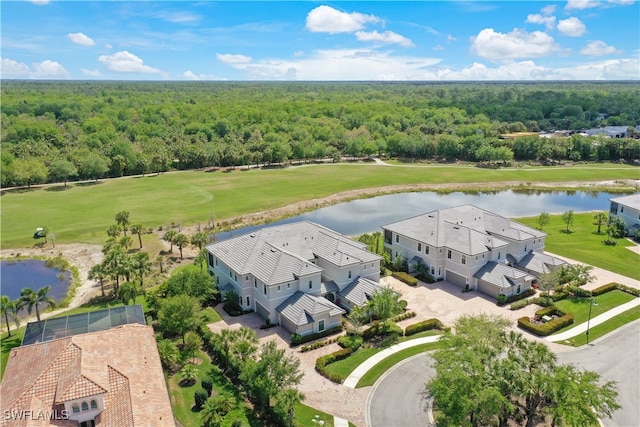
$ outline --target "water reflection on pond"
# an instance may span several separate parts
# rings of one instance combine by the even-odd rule
[[[48,267],[45,261],[29,259],[31,260],[4,260],[0,261],[0,279],[2,295],[6,295],[12,300],[20,297],[20,293],[23,288],[30,288],[36,291],[45,286],[52,286],[48,296],[57,302],[64,298],[68,289],[71,278],[71,272]],[[23,309],[23,316],[27,310]],[[31,313],[35,313],[35,307]]]
[[[269,224],[278,225],[304,220],[312,221],[346,235],[356,235],[380,230],[380,226],[386,224],[434,210],[465,204],[470,204],[512,218],[538,215],[542,212],[561,213],[570,210],[577,212],[592,211],[608,211],[610,198],[620,197],[620,194],[602,192],[562,191],[508,190],[492,192],[455,192],[447,193],[425,192],[401,193],[356,200],[327,207]],[[222,240],[264,227],[260,225],[217,234],[216,239]]]

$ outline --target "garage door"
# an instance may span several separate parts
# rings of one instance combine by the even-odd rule
[[[459,274],[453,272],[449,270],[446,270],[446,275],[445,280],[446,280],[459,286],[463,288],[465,288],[466,284],[466,278],[463,276]]]
[[[487,282],[480,280],[478,282],[478,291],[479,291],[490,296],[497,297],[499,291],[498,287]]]
[[[259,315],[265,319],[265,320],[269,318],[269,313],[268,309],[256,301],[256,311]]]

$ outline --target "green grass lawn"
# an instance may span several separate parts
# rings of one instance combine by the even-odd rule
[[[596,234],[597,226],[592,224],[594,213],[579,213],[574,215],[574,222],[570,229],[570,233],[565,232],[566,227],[562,220],[560,215],[550,215],[550,223],[542,230],[548,234],[545,243],[545,250],[566,257],[632,278],[640,280],[640,256],[625,247],[633,244],[625,239],[618,239],[616,246],[606,246],[601,242],[608,237],[605,233],[606,226],[602,227],[601,234]],[[532,227],[537,227],[537,217],[529,217],[516,220]]]
[[[640,307],[635,307],[630,309],[599,325],[589,328],[589,336],[591,342],[623,326],[640,318]],[[566,341],[557,341],[561,344],[567,344],[578,347],[586,344],[586,334],[580,334]]]
[[[555,334],[567,331],[576,326],[587,321],[589,317],[590,304],[591,298],[586,298],[572,297],[555,302],[555,305],[562,310],[574,314],[574,323],[556,332]],[[619,290],[613,290],[593,298],[594,303],[591,307],[591,319],[613,308],[637,298],[632,295]]]
[[[384,350],[386,348],[361,348],[348,357],[348,358],[329,364],[325,369],[329,372],[340,377],[343,381],[362,363],[372,356],[379,352]],[[440,331],[426,331],[407,337],[400,337],[399,342],[409,341],[409,340],[427,336],[431,336],[440,334]]]
[[[308,406],[302,403],[301,404],[296,405],[295,412],[295,425],[298,427],[305,427],[317,425],[317,421],[324,421],[324,427],[333,427],[334,423],[334,417],[331,415]],[[316,419],[316,422],[311,421]]]
[[[393,354],[379,362],[366,373],[359,381],[356,386],[356,388],[371,386],[386,372],[398,363],[415,355],[440,348],[441,344],[437,342],[433,343],[427,343],[405,349]]]
[[[264,211],[285,206],[300,201],[323,197],[348,190],[411,184],[474,183],[507,181],[542,182],[586,181],[637,178],[637,167],[608,164],[586,165],[571,167],[530,167],[486,169],[469,166],[386,167],[382,174],[380,167],[372,164],[332,164],[265,170],[237,170],[227,173],[220,171],[211,172],[191,171],[139,177],[107,180],[83,184],[70,184],[67,190],[33,189],[29,191],[12,192],[2,195],[2,234],[0,243],[2,247],[28,247],[34,245],[33,232],[37,226],[46,226],[55,234],[57,243],[76,242],[103,243],[107,226],[113,223],[116,212],[127,209],[130,213],[132,221],[154,229],[174,222],[184,224],[206,224],[213,214],[217,221],[253,212]]]

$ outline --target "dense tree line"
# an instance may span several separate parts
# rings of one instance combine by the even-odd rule
[[[640,141],[631,139],[573,138],[542,139],[535,137],[510,140],[499,139],[506,132],[588,128],[605,125],[635,126],[640,123],[637,101],[640,91],[635,83],[366,83],[90,82],[46,82],[2,81],[2,186],[30,184],[160,172],[173,168],[183,169],[254,164],[266,164],[350,156],[359,157],[382,153],[403,158],[492,162],[523,160],[567,159],[590,161],[640,158]]]

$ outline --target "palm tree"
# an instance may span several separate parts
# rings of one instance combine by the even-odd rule
[[[189,241],[188,237],[184,234],[180,233],[175,235],[172,242],[179,248],[180,252],[180,258],[183,259],[183,247],[187,245]]]
[[[170,370],[177,364],[180,356],[179,354],[179,350],[176,344],[170,340],[162,339],[157,344],[158,351],[162,365],[167,369]]]
[[[191,244],[196,247],[200,250],[202,250],[205,245],[206,245],[208,241],[208,237],[207,233],[203,232],[196,232],[191,238]]]
[[[124,282],[120,287],[118,293],[118,297],[125,305],[129,305],[129,303],[132,299],[135,302],[137,295],[137,287],[135,283],[131,282]]]
[[[201,249],[198,254],[195,258],[194,260],[194,264],[198,264],[200,267],[202,270],[207,261],[207,253],[208,253],[206,249]]]
[[[258,347],[258,339],[255,331],[247,327],[244,326],[234,332],[233,333],[235,339],[231,344],[229,353],[235,365],[241,367],[245,365],[249,358],[256,354]]]
[[[21,299],[27,307],[29,315],[31,315],[32,309],[35,305],[37,320],[40,323],[40,319],[39,306],[41,304],[45,304],[52,308],[55,307],[55,302],[49,297],[47,295],[50,290],[51,286],[45,286],[35,291],[29,288],[22,289],[21,294]]]
[[[103,297],[105,296],[104,285],[104,280],[107,276],[104,270],[104,266],[101,264],[95,264],[90,270],[88,274],[88,280],[95,280],[99,281],[101,289],[101,293]]]
[[[118,291],[120,276],[128,277],[130,274],[129,267],[129,258],[122,246],[118,245],[113,245],[105,255],[103,262],[103,270],[115,283],[114,291],[117,296]]]
[[[203,427],[217,427],[221,426],[224,420],[224,416],[219,412],[218,404],[213,396],[207,400],[203,406],[201,413],[201,422]]]
[[[125,236],[126,236],[126,232],[130,223],[130,213],[127,211],[122,211],[118,212],[115,216],[116,223],[122,228],[124,235]]]
[[[138,223],[131,226],[131,233],[133,234],[137,234],[139,241],[139,247],[141,250],[143,246],[142,244],[141,235],[144,231],[144,227],[143,225]]]
[[[173,247],[173,243],[174,239],[177,234],[178,233],[174,230],[169,230],[164,234],[163,239],[164,240],[170,243],[170,252],[172,252]]]
[[[119,244],[128,250],[132,245],[133,244],[132,239],[130,236],[124,236],[119,240]]]
[[[608,216],[603,212],[599,212],[594,215],[593,220],[594,218],[594,224],[598,225],[597,234],[601,234],[601,226],[608,221]]]
[[[293,426],[294,424],[295,407],[299,403],[305,398],[304,394],[293,388],[291,388],[280,391],[276,399],[276,407],[286,418],[286,426]]]
[[[198,368],[194,365],[190,363],[186,363],[179,372],[182,377],[184,382],[188,384],[193,384],[197,380],[198,372]]]
[[[12,300],[6,295],[2,295],[0,298],[0,313],[4,316],[7,329],[8,333],[8,337],[11,337],[9,315],[11,315],[11,319],[19,326],[19,320],[18,313],[21,308],[23,303],[20,299]]]
[[[149,258],[148,253],[144,252],[137,252],[133,257],[133,268],[140,283],[141,287],[144,287],[143,280],[144,276],[148,274],[152,271],[152,264]]]

